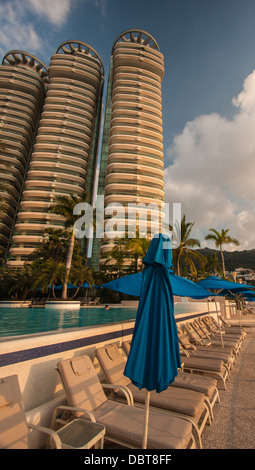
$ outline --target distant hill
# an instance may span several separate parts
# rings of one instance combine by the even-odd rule
[[[237,268],[243,268],[250,269],[255,271],[255,248],[250,250],[236,251],[231,252],[229,251],[223,251],[226,269],[228,271],[233,271]],[[221,262],[221,257],[220,252],[221,251],[207,248],[202,249],[195,250],[206,256],[212,256],[215,251],[220,262]]]

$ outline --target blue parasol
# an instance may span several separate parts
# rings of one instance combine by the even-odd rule
[[[139,303],[130,351],[124,373],[139,389],[144,388],[147,390],[145,406],[145,418],[143,442],[143,448],[146,448],[148,428],[148,424],[150,391],[155,390],[159,393],[167,388],[174,380],[178,373],[178,369],[181,365],[178,336],[174,313],[173,295],[170,280],[169,270],[172,265],[172,253],[170,239],[165,235],[159,234],[153,238],[143,261],[145,268],[143,272]]]
[[[196,284],[212,292],[214,296],[218,295],[225,296],[230,294],[235,295],[240,292],[247,291],[255,287],[230,281],[214,276],[208,276],[208,277],[198,282]],[[214,297],[217,317],[219,323],[219,314],[216,299],[216,297]],[[224,345],[223,337],[222,335],[222,331],[220,331],[222,346]]]
[[[211,293],[189,280],[176,275],[169,269],[170,277],[170,282],[173,293],[173,295],[177,295],[183,297],[188,297],[196,299],[201,299],[210,297]],[[114,280],[100,286],[100,287],[104,288],[108,288],[126,294],[136,296],[140,296],[140,294],[143,276],[143,272],[139,272],[139,273],[128,275]]]
[[[227,293],[225,294],[226,296],[229,291],[232,292],[236,292],[246,290],[255,289],[255,286],[248,285],[230,281],[214,276],[208,276],[208,277],[196,283],[199,285],[199,286],[209,290],[215,294],[216,295],[220,293]]]

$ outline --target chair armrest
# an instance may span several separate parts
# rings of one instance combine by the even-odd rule
[[[96,422],[96,420],[92,412],[88,410],[81,408],[68,406],[66,405],[60,405],[55,409],[54,414],[56,417],[57,410],[61,410],[75,412],[81,412],[87,415],[92,422]]]
[[[39,425],[35,425],[31,423],[27,423],[28,428],[44,433],[48,435],[53,439],[56,449],[62,449],[62,444],[61,440],[56,432],[50,429]]]
[[[133,401],[133,396],[131,391],[126,387],[122,385],[115,384],[111,384],[101,383],[101,384],[103,388],[113,389],[117,390],[116,389],[123,391],[124,394],[127,400],[127,402],[129,406],[133,406],[134,402]]]

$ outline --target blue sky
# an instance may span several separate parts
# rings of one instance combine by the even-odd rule
[[[254,210],[255,138],[255,83],[255,0],[130,0],[126,2],[119,0],[0,0],[0,56],[12,49],[21,49],[34,54],[48,66],[51,54],[55,52],[61,42],[70,39],[77,39],[88,43],[96,50],[103,60],[107,82],[109,59],[113,42],[120,33],[131,28],[141,28],[154,35],[165,58],[165,74],[162,85],[165,180],[166,203],[180,202],[188,220],[195,221],[194,233],[201,241],[210,228],[230,228],[232,235],[240,240],[242,249],[255,248]]]

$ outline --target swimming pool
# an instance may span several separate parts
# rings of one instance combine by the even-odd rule
[[[3,337],[41,333],[52,331],[62,330],[68,328],[72,328],[83,327],[136,319],[137,308],[125,307],[110,307],[108,311],[103,307],[86,307],[79,310],[67,310],[65,309],[56,311],[51,309],[43,308],[0,308],[0,338]]]

